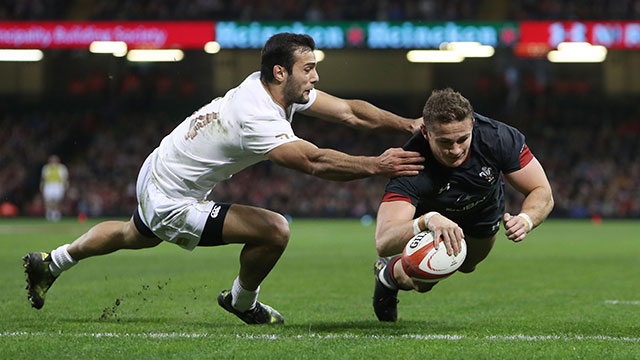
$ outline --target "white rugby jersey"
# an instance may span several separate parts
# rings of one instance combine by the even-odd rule
[[[188,117],[169,134],[163,140],[152,156],[151,168],[153,181],[160,190],[170,197],[190,197],[203,201],[217,183],[230,178],[234,174],[249,166],[266,159],[265,154],[279,145],[298,140],[291,127],[294,112],[310,108],[317,96],[315,89],[310,92],[308,104],[292,104],[286,111],[274,101],[260,81],[260,72],[255,72],[247,77],[239,86],[228,91],[224,97],[215,99]]]

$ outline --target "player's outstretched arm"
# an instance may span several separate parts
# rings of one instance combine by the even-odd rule
[[[523,240],[527,233],[543,222],[552,210],[554,203],[551,188],[543,168],[536,158],[534,157],[525,167],[509,174],[504,174],[507,181],[517,190],[525,196],[520,215],[516,216],[506,213],[503,219],[507,237],[515,242]]]
[[[375,239],[378,255],[383,257],[395,255],[402,252],[407,242],[414,236],[413,223],[413,218],[415,211],[415,207],[410,202],[402,201],[391,201],[381,203],[378,210],[377,215]]]
[[[417,175],[419,170],[423,170],[423,165],[418,165],[425,160],[419,153],[406,151],[399,148],[390,148],[377,157],[369,156],[354,156],[330,149],[318,148],[313,144],[304,140],[298,140],[278,146],[266,154],[267,158],[277,164],[328,180],[345,181],[377,175],[388,177],[406,176]]]
[[[402,117],[385,110],[383,110],[365,101],[359,100],[347,100],[339,98],[318,90],[317,90],[317,97],[314,103],[306,110],[302,111],[303,114],[319,118],[328,121],[340,123],[356,128],[360,129],[380,131],[389,131],[389,130],[413,133],[419,130],[422,123],[422,118],[411,119]]]

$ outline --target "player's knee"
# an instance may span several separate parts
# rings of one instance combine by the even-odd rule
[[[387,238],[382,237],[377,235],[376,233],[375,242],[376,249],[378,256],[384,257],[392,255],[397,253],[397,251],[395,251],[389,246],[390,242]]]
[[[384,255],[385,257],[387,253],[386,248],[386,244],[382,243],[384,242],[379,242],[376,238],[376,249],[378,256],[383,257]]]
[[[414,280],[414,288],[417,292],[422,293],[424,293],[430,291],[438,282],[427,283],[423,282],[415,282]]]
[[[464,273],[470,273],[474,271],[475,271],[476,267],[475,265],[471,266],[458,268],[460,269],[457,271]]]
[[[270,222],[270,226],[271,230],[269,232],[270,242],[272,246],[279,248],[283,251],[286,247],[288,243],[290,236],[290,231],[289,224],[285,217],[279,214],[274,214]]]

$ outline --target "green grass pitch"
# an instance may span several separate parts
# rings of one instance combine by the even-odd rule
[[[599,226],[586,221],[551,220],[530,234],[523,243],[513,244],[505,238],[503,229],[492,253],[473,274],[455,274],[428,293],[400,292],[399,321],[393,324],[378,323],[372,310],[371,301],[373,281],[372,264],[376,257],[373,238],[374,226],[365,227],[355,220],[293,220],[291,242],[279,263],[262,285],[260,300],[277,308],[286,318],[285,326],[249,326],[222,310],[215,301],[219,291],[230,286],[237,273],[239,245],[185,251],[166,242],[151,250],[125,251],[85,260],[58,279],[50,291],[43,310],[33,310],[27,302],[21,256],[30,251],[49,250],[70,241],[87,230],[94,222],[80,224],[69,219],[55,225],[32,219],[0,220],[0,315],[0,359],[118,358],[122,359],[215,358],[301,359],[310,358],[337,359],[522,359],[537,358],[640,359],[640,221],[605,221]]]

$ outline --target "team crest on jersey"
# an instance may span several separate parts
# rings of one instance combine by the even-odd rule
[[[494,169],[490,167],[484,166],[483,166],[480,173],[479,174],[480,177],[486,180],[490,183],[493,183],[495,180],[495,176]]]
[[[449,181],[444,187],[440,188],[438,194],[442,194],[443,192],[447,191],[451,188],[451,184]]]

